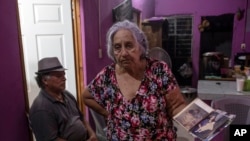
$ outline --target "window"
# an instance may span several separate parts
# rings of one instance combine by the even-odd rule
[[[192,35],[193,37],[192,30],[192,25],[193,21],[192,20],[192,16],[188,15],[175,15],[177,16],[172,16],[166,17],[168,21],[168,36],[166,49],[168,52],[172,57],[173,58],[190,58],[192,54],[191,55],[192,43]]]

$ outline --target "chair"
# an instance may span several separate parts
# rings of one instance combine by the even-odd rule
[[[237,116],[231,124],[236,124],[241,125],[250,124],[250,97],[246,96],[235,96],[231,95],[233,96],[226,96],[218,99],[212,100],[211,107],[215,108],[213,109],[218,109],[228,112],[226,113],[234,114]],[[224,135],[224,141],[228,141],[229,139],[229,128],[227,128],[223,131]]]
[[[97,134],[98,141],[107,141],[106,134],[106,123],[105,118],[101,115],[97,113],[91,109],[89,109],[92,117],[93,117],[94,122],[96,131],[96,136]]]

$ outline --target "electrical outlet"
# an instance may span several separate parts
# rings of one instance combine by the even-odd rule
[[[244,43],[241,44],[241,49],[244,50],[245,50],[246,46],[246,44]]]

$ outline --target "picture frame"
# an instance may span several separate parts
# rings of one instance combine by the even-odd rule
[[[126,19],[132,21],[133,17],[133,12],[132,1],[130,0],[124,0],[123,2],[118,5],[114,8],[112,9],[113,17],[113,22],[116,22],[121,21]]]

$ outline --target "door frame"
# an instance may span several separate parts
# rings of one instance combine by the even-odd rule
[[[81,30],[82,32],[81,23],[81,19],[80,4],[80,0],[71,0],[72,2],[72,6],[73,22],[72,20],[73,25],[73,29],[74,51],[75,61],[76,79],[76,83],[77,101],[80,109],[83,113],[87,112],[85,110],[85,106],[82,99],[82,95],[84,88],[84,76],[83,72],[84,70],[83,63],[82,44],[82,39]]]

